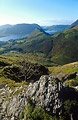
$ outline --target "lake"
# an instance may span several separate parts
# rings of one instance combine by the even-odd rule
[[[20,34],[16,35],[12,35],[4,37],[2,37],[1,36],[0,41],[7,41],[13,39],[19,39],[23,37],[24,35],[25,34],[21,35],[23,34]]]
[[[50,33],[54,33],[58,31],[56,30],[51,30],[53,31],[48,30],[45,30],[45,32]]]

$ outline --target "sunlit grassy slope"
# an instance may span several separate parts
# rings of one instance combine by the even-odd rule
[[[78,85],[78,62],[75,62],[61,66],[53,67],[48,67],[48,68],[50,72],[50,74],[53,74],[54,76],[54,74],[59,76],[63,76],[64,74],[64,76],[67,75],[77,72],[77,74],[76,78],[71,79],[64,81],[67,83],[71,86],[75,86]]]
[[[50,51],[49,56],[50,56],[52,61],[56,63],[61,65],[77,61],[78,59],[78,27],[77,27],[73,29],[66,29],[65,31],[61,32],[58,33],[54,35],[53,45],[53,49]]]

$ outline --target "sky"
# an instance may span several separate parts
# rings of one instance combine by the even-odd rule
[[[27,23],[36,23],[42,26],[47,26],[54,25],[65,24],[65,25],[73,23],[74,21],[78,19],[78,0],[0,0],[0,25],[8,24],[12,24]]]

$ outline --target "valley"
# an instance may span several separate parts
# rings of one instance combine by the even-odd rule
[[[54,26],[54,28],[45,28],[50,30],[55,29],[58,27],[58,32],[50,34],[45,31],[42,27],[36,24],[22,24],[13,26],[7,25],[0,28],[0,36],[2,35],[11,37],[11,33],[14,37],[16,35],[15,34],[20,32],[20,36],[22,36],[21,38],[16,38],[8,39],[0,41],[0,120],[78,120],[78,66],[78,20],[69,26]]]

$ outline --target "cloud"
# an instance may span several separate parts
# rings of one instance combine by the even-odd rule
[[[62,25],[60,24],[67,25],[71,24],[76,20],[65,20],[61,19],[55,20],[57,19],[54,19],[50,20],[43,20],[39,22],[39,24],[44,25]]]

